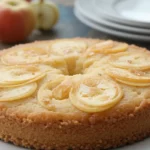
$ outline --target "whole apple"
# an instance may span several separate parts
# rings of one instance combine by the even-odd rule
[[[16,43],[25,40],[29,35],[35,27],[36,23],[35,16],[31,7],[29,3],[24,0],[0,0],[0,41],[7,43]]]

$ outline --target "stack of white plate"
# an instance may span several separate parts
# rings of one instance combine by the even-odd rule
[[[75,11],[74,9],[75,14],[80,21],[93,28],[106,33],[116,36],[134,40],[150,42],[150,0],[77,0],[75,3]]]

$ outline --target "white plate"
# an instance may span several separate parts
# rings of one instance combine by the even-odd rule
[[[104,16],[108,19],[115,22],[122,23],[127,25],[131,25],[141,27],[145,27],[150,28],[150,0],[90,0],[93,2],[93,6],[100,16],[103,14],[103,16]]]
[[[109,28],[105,26],[100,25],[87,18],[76,8],[75,10],[75,14],[78,19],[85,24],[93,28],[98,30],[109,34],[112,35],[128,39],[132,40],[141,41],[150,42],[150,36],[146,35],[148,36],[144,35],[136,34],[131,33],[123,32]]]
[[[130,26],[121,24],[118,24],[114,22],[111,22],[107,20],[101,16],[96,13],[93,5],[93,0],[88,1],[88,4],[86,0],[77,0],[75,4],[75,7],[80,10],[80,12],[89,19],[90,19],[101,25],[105,25],[106,27],[110,27],[110,28],[123,31],[132,33],[130,32],[136,33],[143,34],[147,35],[146,34],[150,35],[150,29],[143,28]]]
[[[150,144],[150,139],[145,139],[147,140],[144,140],[140,142],[138,142],[134,144],[120,148],[114,149],[112,150],[149,150]],[[22,148],[17,146],[11,145],[13,144],[6,143],[2,141],[0,141],[0,150],[28,150],[30,149]]]
[[[0,141],[0,150],[28,150],[30,149],[21,148],[23,147],[16,146],[12,144],[3,142],[4,141]]]

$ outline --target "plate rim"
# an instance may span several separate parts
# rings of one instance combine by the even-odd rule
[[[86,2],[85,5],[82,5],[83,1],[86,1],[84,0],[77,0],[75,3],[75,7],[79,9],[81,13],[85,15],[83,16],[86,16],[88,19],[93,20],[93,21],[102,25],[105,25],[114,29],[121,30],[125,32],[129,32],[129,33],[131,32],[135,34],[135,33],[147,35],[150,35],[150,29],[145,29],[137,27],[122,25],[112,22],[109,21],[101,17],[98,18],[100,19],[96,19],[95,15],[98,15],[96,14],[94,15],[90,10],[91,13],[89,13],[89,12],[85,7],[87,4]],[[90,4],[90,0],[89,2],[88,4]]]
[[[147,22],[141,22],[137,20],[134,20],[127,18],[124,17],[124,18],[120,16],[120,17],[116,15],[113,15],[113,13],[109,13],[103,8],[105,7],[101,7],[101,9],[97,9],[97,7],[96,2],[99,1],[99,2],[103,0],[90,0],[93,2],[93,6],[95,6],[95,10],[100,16],[100,14],[104,16],[110,21],[122,24],[131,25],[129,26],[144,27],[149,28],[150,26],[150,21],[149,23]],[[116,1],[120,1],[118,0],[109,0],[112,4],[118,2]],[[111,8],[113,7],[109,6],[110,10],[112,10],[112,12],[116,12]],[[106,4],[105,6],[107,6]],[[121,1],[123,0],[120,0]]]
[[[81,13],[80,16],[78,16],[77,11],[79,12],[79,9],[78,11],[76,7],[74,10],[75,17],[76,16],[82,23],[86,24],[86,25],[91,27],[95,29],[108,34],[126,39],[138,41],[150,42],[150,37],[148,36],[144,37],[146,36],[135,35],[128,33],[123,33],[119,31],[115,30],[115,31],[111,29],[105,27],[99,26],[95,24],[90,21],[88,20],[90,19],[85,19],[85,18],[82,14],[82,19],[81,17]]]

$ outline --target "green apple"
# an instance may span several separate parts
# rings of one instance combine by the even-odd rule
[[[48,30],[52,28],[57,22],[59,17],[59,12],[57,6],[53,3],[49,1],[39,0],[40,1],[35,1],[31,2],[32,7],[34,11],[36,18],[36,27],[37,29]]]

